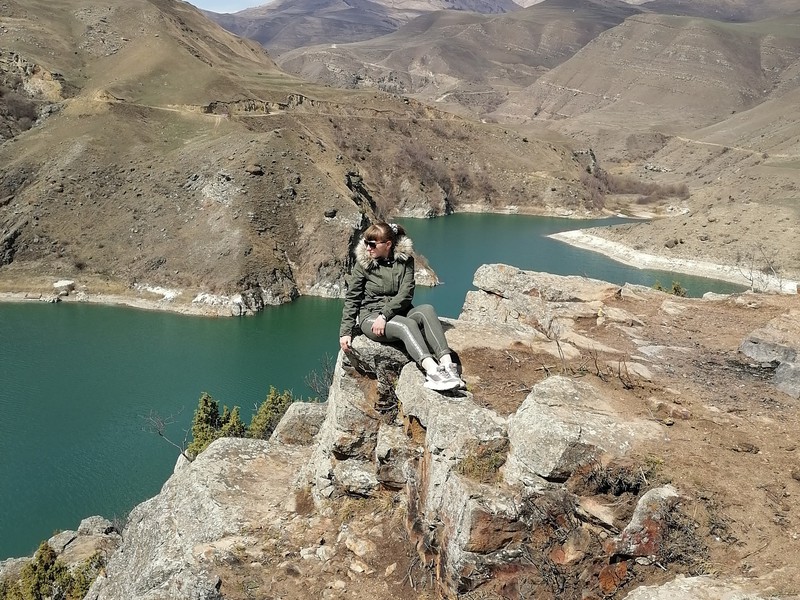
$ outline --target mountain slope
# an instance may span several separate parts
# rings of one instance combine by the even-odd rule
[[[521,211],[548,213],[595,208],[580,179],[580,167],[566,147],[462,120],[416,103],[369,92],[344,92],[308,84],[278,71],[261,46],[225,32],[187,4],[166,0],[109,3],[66,1],[47,11],[44,2],[11,3],[11,13],[0,17],[7,45],[0,55],[0,87],[28,100],[39,112],[35,125],[0,144],[0,291],[51,290],[54,279],[74,278],[90,289],[132,293],[134,287],[180,289],[187,302],[199,292],[225,297],[243,292],[248,307],[287,300],[299,293],[339,295],[352,241],[363,219],[394,214],[438,215],[460,206],[480,210],[515,203]],[[24,128],[22,119],[7,115],[11,135]]]
[[[510,0],[440,0],[432,1],[410,0],[387,3],[376,0],[279,0],[268,5],[245,10],[231,15],[206,14],[220,25],[237,34],[259,42],[276,57],[293,49],[318,44],[340,44],[370,39],[394,32],[403,24],[423,14],[443,9],[490,14],[502,13],[516,10],[520,8]]]
[[[770,97],[797,86],[796,66],[800,53],[800,31],[795,20],[734,25],[701,19],[655,15],[641,15],[628,18],[624,23],[601,34],[572,57],[539,79],[527,89],[498,108],[496,118],[534,119],[549,122],[560,130],[597,139],[598,130],[617,131],[619,137],[637,130],[651,130],[655,127],[663,133],[686,132],[724,120],[734,112],[750,109]]]
[[[647,9],[657,13],[708,18],[721,21],[745,22],[791,15],[800,9],[794,0],[706,0],[699,2],[692,0],[653,0],[645,5]]]
[[[490,112],[511,93],[525,88],[539,77],[571,56],[603,31],[616,25],[639,10],[619,2],[585,2],[576,10],[573,2],[548,2],[510,14],[491,17],[447,11],[424,15],[405,25],[395,33],[367,41],[334,47],[320,46],[292,51],[279,56],[280,66],[307,79],[340,87],[376,87],[392,92],[413,95],[422,100],[443,103],[453,110],[465,107],[478,114]]]

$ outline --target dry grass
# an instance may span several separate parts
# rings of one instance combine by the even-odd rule
[[[500,478],[500,469],[506,461],[509,448],[509,442],[507,437],[486,442],[481,442],[473,440],[468,443],[466,456],[457,463],[456,472],[478,482],[488,484],[497,482]]]

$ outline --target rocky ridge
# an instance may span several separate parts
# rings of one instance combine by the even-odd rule
[[[269,441],[223,439],[214,443],[192,463],[180,463],[158,496],[134,509],[123,533],[124,541],[87,597],[92,599],[239,598],[266,597],[429,598],[433,596],[472,598],[697,598],[798,598],[800,575],[789,551],[797,538],[798,479],[795,462],[800,382],[796,377],[800,316],[788,296],[746,294],[689,300],[646,289],[489,265],[479,268],[459,319],[446,322],[448,339],[460,358],[469,390],[444,395],[423,388],[423,374],[398,350],[357,338],[350,356],[340,355],[326,405],[294,404]]]

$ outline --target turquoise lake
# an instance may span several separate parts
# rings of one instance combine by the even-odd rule
[[[171,472],[178,452],[147,429],[144,417],[154,411],[174,421],[166,433],[178,443],[183,440],[201,392],[208,392],[221,404],[241,406],[245,420],[273,386],[307,398],[311,393],[304,378],[338,350],[337,334],[342,302],[306,297],[286,306],[271,308],[254,317],[212,319],[97,305],[24,303],[0,305],[0,453],[0,500],[3,510],[0,522],[0,559],[32,554],[39,542],[59,530],[76,528],[82,518],[95,514],[123,519],[134,505],[156,494]],[[443,316],[456,317],[479,264],[500,262],[528,269],[651,286],[658,280],[667,288],[676,279],[695,297],[711,290],[724,293],[741,290],[740,286],[668,273],[641,271],[543,237],[558,231],[613,223],[496,215],[457,215],[431,220],[402,220],[418,251],[424,254],[445,284],[432,289],[418,288],[417,302],[432,302]]]

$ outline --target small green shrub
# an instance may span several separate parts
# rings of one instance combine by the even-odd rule
[[[662,286],[662,284],[657,280],[653,286],[653,289],[674,295],[680,297],[686,297],[688,292],[679,282],[673,280],[671,287],[668,289]]]
[[[222,427],[220,428],[219,437],[246,437],[247,433],[247,428],[241,419],[239,407],[235,407],[229,412],[225,406],[225,412],[226,416],[222,420]]]
[[[192,426],[192,441],[186,450],[191,456],[196,456],[212,442],[219,437],[219,432],[222,426],[222,423],[219,411],[219,404],[208,394],[204,392],[199,399],[198,406],[194,414]]]
[[[192,422],[192,440],[187,449],[188,455],[195,457],[216,439],[223,437],[266,439],[270,436],[290,405],[296,401],[291,391],[285,390],[281,393],[277,392],[274,387],[270,387],[269,393],[253,415],[249,427],[241,420],[240,409],[237,405],[231,410],[225,405],[220,413],[219,403],[206,393],[201,394]]]
[[[0,600],[44,600],[52,598],[62,600],[79,600],[83,598],[106,563],[104,556],[100,552],[96,552],[82,563],[71,570],[59,560],[54,549],[46,542],[42,542],[35,554],[33,560],[22,568],[18,581],[3,580],[0,584]]]
[[[289,407],[295,400],[291,392],[286,390],[282,393],[278,393],[274,387],[270,387],[269,393],[256,412],[252,417],[248,433],[250,438],[261,439],[267,439],[274,430]]]

